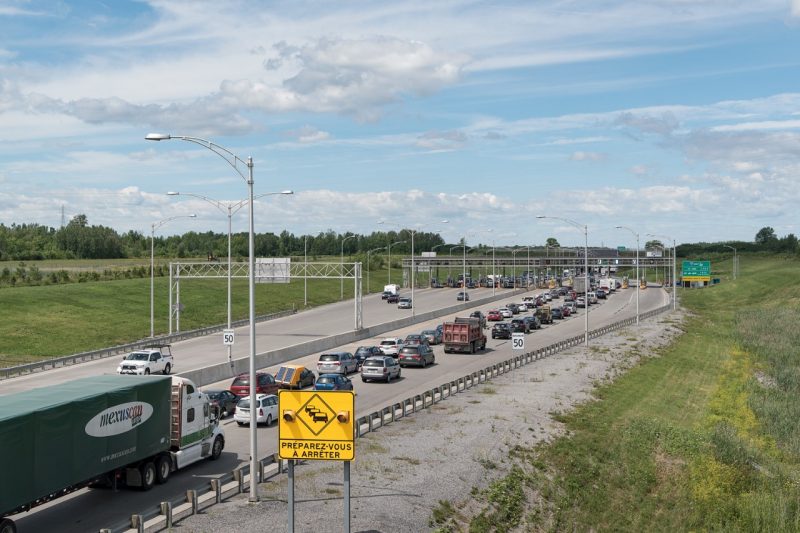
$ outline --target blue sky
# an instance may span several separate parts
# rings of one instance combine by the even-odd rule
[[[583,232],[562,220],[536,220],[536,215],[562,217],[588,226],[590,245],[632,245],[632,236],[616,227],[669,236],[680,242],[751,240],[762,226],[772,226],[779,236],[797,232],[800,185],[800,0],[643,0],[527,1],[287,2],[120,1],[52,2],[0,0],[0,222],[60,226],[62,215],[86,214],[90,223],[149,234],[152,223],[174,215],[197,214],[197,219],[174,219],[158,232],[226,231],[226,217],[202,199],[166,196],[170,190],[233,202],[247,197],[247,186],[231,167],[209,150],[184,141],[146,142],[144,135],[155,132],[206,138],[245,158],[253,156],[256,194],[292,189],[294,196],[268,196],[257,200],[256,230],[305,234],[324,230],[369,232],[383,228],[377,221],[441,232],[450,243],[466,235],[468,243],[539,244],[552,235],[564,245],[583,244]],[[233,217],[234,231],[247,230],[246,208]]]

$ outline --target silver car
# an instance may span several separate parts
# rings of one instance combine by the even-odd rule
[[[361,368],[361,378],[363,382],[373,380],[386,381],[388,384],[392,379],[399,378],[401,374],[401,369],[396,359],[389,356],[380,356],[378,357],[370,357],[365,360]]]
[[[330,373],[336,373],[346,375],[352,372],[358,372],[358,361],[350,352],[333,352],[320,355],[317,365],[319,374]]]

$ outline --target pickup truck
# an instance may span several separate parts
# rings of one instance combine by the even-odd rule
[[[171,353],[170,345],[151,345],[130,353],[123,360],[116,370],[120,374],[147,375],[157,373],[161,373],[169,375],[174,366],[173,357]]]

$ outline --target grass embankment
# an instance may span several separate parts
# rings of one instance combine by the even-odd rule
[[[658,357],[647,359],[614,382],[596,389],[597,399],[562,417],[568,433],[550,444],[512,454],[517,465],[510,475],[491,484],[486,495],[487,508],[471,522],[470,531],[506,531],[514,526],[527,530],[576,531],[676,531],[699,530],[749,531],[800,531],[800,358],[797,351],[800,341],[800,278],[796,275],[798,262],[779,259],[747,259],[738,280],[707,289],[681,291],[682,303],[692,314],[685,323],[685,333]]]
[[[121,344],[148,337],[150,333],[150,282],[149,278],[28,287],[0,288],[0,366],[7,366]],[[213,325],[227,323],[227,283],[224,278],[181,280],[180,300],[184,307],[180,317],[182,331]],[[304,285],[302,279],[294,279],[290,284],[256,284],[256,314],[261,315],[304,306]],[[308,307],[339,301],[342,283],[337,279],[308,279]],[[165,277],[157,277],[154,286],[154,323],[156,335],[168,333],[169,280]],[[248,315],[248,288],[246,279],[234,279],[232,286],[232,320],[246,319]],[[371,293],[382,291],[388,275],[386,268],[370,273]],[[344,280],[344,298],[353,298],[353,280]],[[393,280],[402,276],[400,269],[393,269]],[[366,277],[362,283],[366,294]]]

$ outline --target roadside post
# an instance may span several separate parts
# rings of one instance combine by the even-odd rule
[[[355,459],[354,430],[355,408],[354,403],[355,395],[353,391],[304,391],[283,390],[279,392],[279,425],[278,429],[279,445],[279,458],[288,460],[288,532],[294,533],[294,461],[299,460],[324,460],[343,461],[344,501],[344,533],[350,533],[350,461]]]
[[[525,340],[523,332],[513,332],[511,340],[512,340],[512,350],[525,350]]]
[[[235,340],[235,334],[233,329],[223,329],[223,345],[228,347],[228,362],[232,369],[234,365],[232,357],[231,348],[234,344]]]

